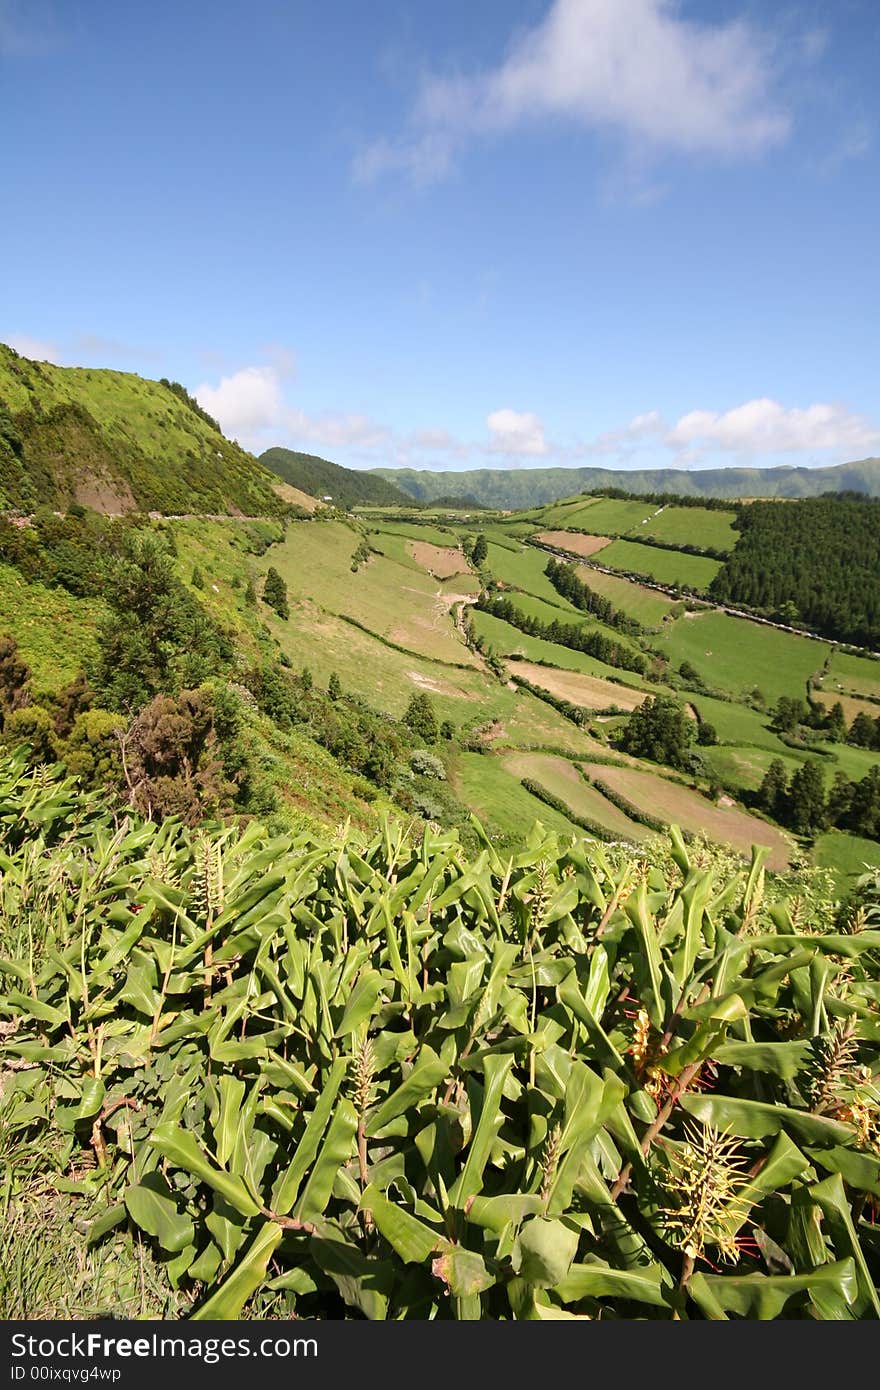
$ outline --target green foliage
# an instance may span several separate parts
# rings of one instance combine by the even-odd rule
[[[346,468],[320,457],[274,446],[260,455],[259,462],[271,472],[292,486],[320,500],[330,497],[334,506],[346,510],[358,505],[371,504],[393,506],[403,505],[413,507],[412,498],[393,484],[369,472]]]
[[[139,1239],[183,1311],[202,1319],[237,1318],[274,1293],[286,1317],[442,1318],[877,1319],[880,1257],[871,1222],[880,1187],[875,958],[880,935],[864,918],[847,934],[815,915],[802,934],[798,902],[768,895],[759,856],[748,870],[694,856],[675,835],[655,862],[577,839],[564,844],[539,828],[507,858],[486,843],[469,859],[451,833],[411,841],[390,826],[369,843],[347,834],[270,838],[259,827],[214,833],[130,819],[118,827],[69,781],[26,775],[20,760],[0,766],[4,1052],[3,1129],[17,1147],[11,1185],[28,1162],[40,1164],[45,1188],[74,1192],[94,1247]]]
[[[416,692],[411,697],[403,721],[415,738],[430,744],[435,743],[439,736],[439,727],[433,703],[425,692]]]
[[[631,713],[618,740],[619,747],[631,756],[644,758],[679,769],[686,769],[690,763],[690,752],[695,732],[694,722],[681,705],[671,698],[652,695]]]
[[[269,565],[265,578],[263,590],[263,601],[274,610],[281,619],[285,620],[289,618],[289,607],[286,583],[274,567]]]
[[[166,539],[154,531],[128,532],[119,555],[108,561],[106,599],[110,612],[99,633],[100,655],[95,682],[100,694],[113,709],[138,708],[155,694],[193,686],[219,672],[232,654],[231,644],[210,619],[188,589],[177,579]]]
[[[479,533],[475,539],[471,550],[470,557],[473,564],[477,568],[484,563],[488,555],[488,546],[485,534]]]
[[[0,508],[33,512],[41,505],[63,509],[78,500],[105,511],[157,511],[172,515],[196,512],[283,516],[287,507],[274,492],[272,475],[260,467],[251,455],[219,433],[217,425],[178,384],[148,381],[129,373],[69,368],[28,361],[0,343]]]
[[[428,751],[416,749],[410,756],[410,766],[413,772],[418,775],[427,777],[434,780],[442,781],[446,779],[446,769],[441,759]]]
[[[719,602],[740,604],[783,621],[799,620],[823,635],[862,646],[876,647],[880,641],[880,500],[849,494],[817,497],[782,506],[758,502],[742,509],[737,522],[741,537],[732,555],[712,583],[709,594]]]
[[[638,635],[642,630],[641,625],[632,618],[614,607],[608,599],[593,590],[578,577],[577,567],[570,563],[557,561],[551,558],[547,562],[545,573],[555,589],[575,607],[592,615],[598,620],[631,636]]]

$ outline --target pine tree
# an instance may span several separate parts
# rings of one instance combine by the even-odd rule
[[[433,705],[428,695],[422,692],[412,695],[404,716],[403,721],[417,739],[422,740],[427,744],[431,744],[437,741],[439,734],[438,722]]]
[[[267,571],[263,592],[263,601],[275,611],[281,619],[289,619],[289,609],[286,584],[275,568],[270,566]]]
[[[852,745],[865,748],[872,748],[875,732],[874,720],[864,711],[860,711],[856,716],[850,729],[847,741]]]
[[[473,564],[478,567],[486,560],[488,553],[488,546],[485,534],[479,533],[475,540],[471,556]]]
[[[847,733],[846,719],[842,705],[838,700],[828,712],[826,724],[827,738],[833,742],[842,742],[846,739]]]
[[[338,676],[334,670],[329,677],[327,692],[329,698],[334,701],[338,700],[342,694],[342,690],[341,683]]]
[[[788,791],[789,811],[792,827],[800,833],[808,834],[822,828],[825,824],[826,804],[823,775],[817,763],[811,760],[805,763],[793,774]]]
[[[774,759],[770,764],[758,790],[758,803],[761,809],[776,820],[784,821],[786,813],[787,793],[787,780],[785,766],[781,759]]]

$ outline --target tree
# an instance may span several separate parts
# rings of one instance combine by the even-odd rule
[[[718,735],[715,726],[704,720],[699,722],[697,733],[697,743],[702,746],[708,746],[718,744]]]
[[[281,619],[285,620],[289,618],[289,609],[286,583],[274,567],[270,566],[267,571],[263,591],[263,601],[274,610]]]
[[[680,769],[688,767],[688,756],[695,729],[694,722],[676,701],[667,697],[650,697],[631,713],[619,741],[619,748],[633,756],[645,758]]]
[[[847,729],[845,714],[842,704],[838,701],[828,710],[826,721],[826,731],[828,740],[834,742],[842,742],[846,739]]]
[[[196,565],[193,569],[191,581],[191,586],[199,590],[203,590],[205,586],[204,577],[200,568]]]
[[[792,734],[796,733],[800,725],[808,723],[810,712],[804,700],[795,697],[781,696],[775,708],[771,721],[771,727],[776,731]]]
[[[860,711],[856,716],[850,729],[847,740],[852,745],[865,748],[872,748],[875,734],[875,723],[866,712]]]
[[[244,593],[244,603],[248,606],[255,607],[257,603],[257,596],[255,587],[252,579],[248,578]]]
[[[440,725],[439,730],[439,737],[444,740],[452,740],[455,736],[455,728],[453,724],[450,720],[443,720]]]
[[[436,742],[439,735],[438,723],[433,704],[427,694],[421,692],[412,695],[404,716],[403,721],[415,737],[429,744]]]
[[[342,694],[342,689],[340,679],[335,671],[331,673],[328,683],[327,693],[329,698],[334,701],[338,700]]]
[[[217,672],[233,653],[229,638],[217,629],[190,590],[177,579],[166,539],[152,531],[131,531],[125,536],[120,552],[107,563],[105,600],[111,611],[99,630],[99,660],[95,686],[112,708],[139,707],[154,694],[195,686]]]
[[[790,821],[793,828],[800,833],[809,834],[824,827],[826,812],[826,801],[822,771],[815,761],[806,761],[793,775],[788,791]]]
[[[472,562],[477,567],[483,564],[488,555],[488,546],[485,534],[481,533],[476,536],[471,555]]]
[[[757,793],[758,805],[764,812],[779,821],[783,821],[786,815],[787,793],[787,776],[785,766],[781,759],[774,759],[768,767]]]

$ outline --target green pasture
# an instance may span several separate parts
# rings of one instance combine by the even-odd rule
[[[685,587],[698,592],[705,592],[721,567],[721,562],[702,556],[697,556],[653,546],[643,545],[627,539],[618,539],[599,553],[601,563],[615,569],[619,569],[648,578],[665,585]]]
[[[695,545],[701,548],[724,552],[732,551],[740,536],[733,526],[737,513],[711,509],[667,506],[637,528],[639,534],[673,546]]]
[[[604,572],[587,563],[578,566],[578,574],[582,581],[597,593],[608,599],[615,608],[635,619],[646,627],[659,627],[663,620],[679,606],[677,601],[665,595],[625,578]],[[604,552],[600,552],[597,558],[601,564]]]
[[[817,839],[811,851],[813,862],[819,866],[832,869],[842,892],[850,892],[855,879],[872,869],[880,869],[880,843],[834,829],[827,832]]]
[[[290,525],[285,541],[260,559],[262,570],[274,565],[287,584],[291,607],[291,624],[298,622],[294,606],[304,600],[317,605],[331,613],[356,619],[372,632],[416,654],[447,663],[473,664],[472,656],[456,632],[447,606],[438,598],[436,581],[426,573],[406,567],[382,555],[374,555],[353,574],[351,560],[360,540],[358,532],[340,522],[303,522]]]
[[[824,691],[832,693],[839,688],[846,692],[868,697],[880,698],[880,661],[858,656],[835,650],[832,656],[829,668],[821,687]]]
[[[807,680],[823,666],[827,649],[821,642],[711,610],[684,613],[652,640],[652,644],[665,655],[675,669],[685,660],[697,670],[708,686],[727,691],[736,698],[744,699],[757,687],[770,707],[782,696],[805,696]]]
[[[581,499],[579,503],[548,507],[543,515],[547,527],[562,526],[596,535],[623,536],[652,516],[658,510],[655,503],[615,499],[598,498],[588,502]]]
[[[491,753],[462,753],[455,755],[450,771],[450,779],[454,790],[462,802],[474,812],[487,829],[499,831],[506,836],[524,839],[537,821],[567,840],[573,835],[583,836],[583,831],[523,788],[519,779],[506,768],[503,761]]]

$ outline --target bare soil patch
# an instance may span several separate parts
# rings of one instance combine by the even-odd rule
[[[603,536],[593,536],[565,531],[548,531],[538,535],[536,539],[543,543],[579,556],[588,557],[596,554],[611,543],[611,538]]]
[[[717,805],[693,790],[650,772],[628,767],[586,763],[584,768],[588,775],[605,784],[643,812],[678,825],[684,829],[730,846],[748,856],[753,844],[765,846],[771,851],[767,862],[771,869],[784,870],[790,862],[791,846],[781,832],[774,827],[732,805]]]
[[[555,696],[587,709],[604,710],[616,705],[622,710],[629,711],[640,706],[646,697],[644,693],[599,678],[576,672],[569,672],[553,667],[546,667],[525,661],[509,660],[508,664],[510,671]]]
[[[409,540],[406,548],[416,562],[437,579],[447,579],[459,574],[469,572],[469,567],[461,551],[454,547],[442,547],[426,542]]]

